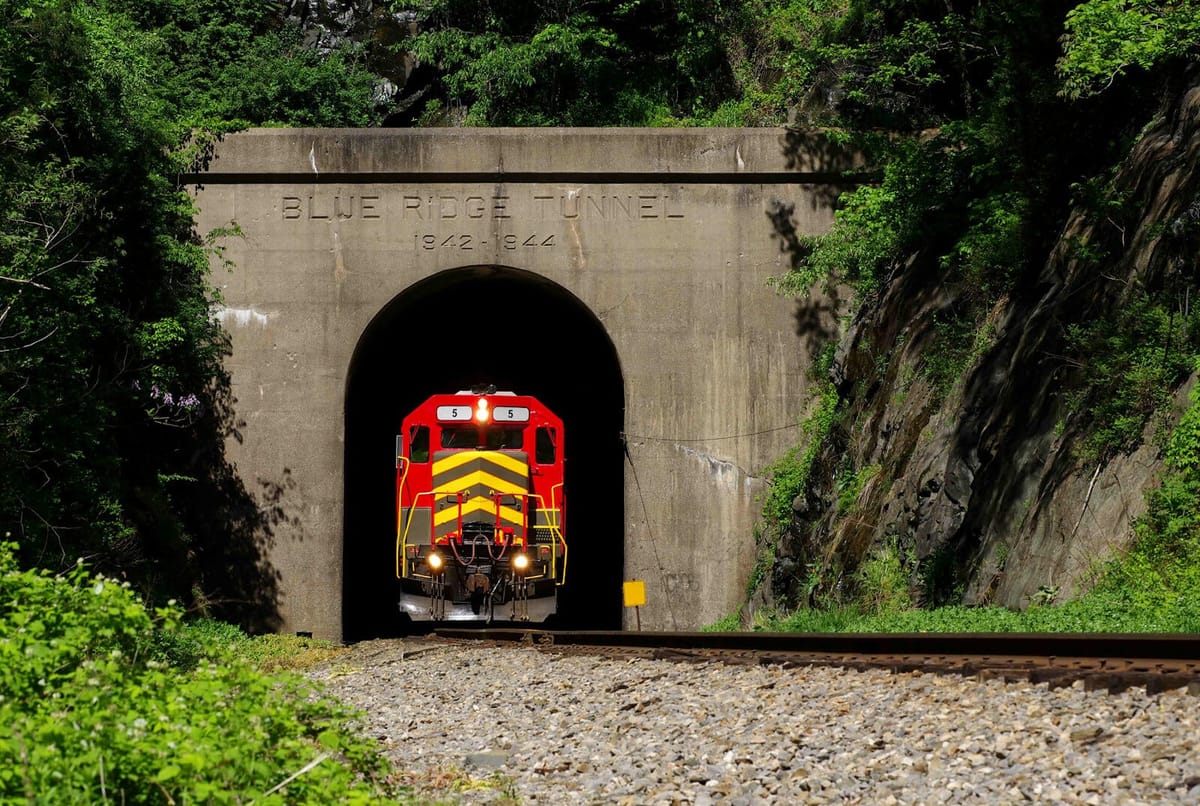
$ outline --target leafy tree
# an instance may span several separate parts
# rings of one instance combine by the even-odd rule
[[[159,94],[176,100],[179,117],[190,125],[217,128],[251,125],[309,126],[363,126],[378,123],[383,111],[375,106],[373,95],[378,78],[365,67],[365,46],[357,43],[324,54],[305,44],[302,31],[282,15],[283,4],[232,0],[121,0],[121,4],[140,27],[154,32],[172,68],[164,75]]]
[[[1063,79],[1063,95],[1074,98],[1096,94],[1108,88],[1132,68],[1151,69],[1166,59],[1193,56],[1200,50],[1200,7],[1189,0],[1162,3],[1145,0],[1089,0],[1078,5],[1067,14],[1065,22],[1064,53],[1057,66]]]
[[[425,120],[435,122],[461,113],[461,122],[470,125],[661,125],[708,116],[723,102],[736,100],[736,88],[725,53],[723,27],[742,25],[748,14],[740,5],[711,0],[671,0],[665,4],[641,0],[541,0],[531,3],[492,3],[481,0],[396,0],[394,8],[419,12],[423,31],[400,47],[412,49],[422,62],[436,67],[440,85],[439,96],[426,112]]]
[[[270,527],[272,512],[242,488],[223,458],[222,442],[232,425],[221,360],[227,341],[209,313],[217,299],[208,282],[209,250],[193,230],[193,207],[176,178],[202,156],[206,136],[249,123],[355,125],[372,119],[371,79],[350,53],[316,54],[299,47],[299,34],[285,25],[274,4],[228,0],[6,0],[0,4],[0,450],[0,529],[19,541],[24,561],[57,566],[84,555],[158,597],[178,596],[192,606],[215,600],[227,614],[269,627],[274,579],[262,564],[257,542]]]

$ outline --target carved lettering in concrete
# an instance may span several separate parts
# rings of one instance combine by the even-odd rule
[[[558,194],[540,194],[532,196],[539,220],[567,219],[602,220],[606,221],[658,219],[683,219],[685,215],[679,199],[663,193],[596,194],[573,191]]]
[[[422,233],[414,234],[414,246],[425,251],[432,251],[442,249],[453,249],[461,251],[472,251],[476,249],[496,248],[512,251],[523,249],[552,248],[558,245],[554,234],[532,232],[525,234],[507,234],[490,236],[467,233]]]
[[[379,195],[349,195],[336,194],[329,196],[313,195],[303,196],[282,196],[281,204],[282,217],[286,220],[348,220],[353,219],[374,220],[383,218],[381,201]]]
[[[683,573],[669,573],[665,575],[665,584],[668,592],[673,593],[692,590],[699,590],[699,585],[691,574]]]
[[[454,194],[420,195],[407,194],[402,197],[401,217],[423,221],[451,221],[459,219],[472,219],[477,220],[487,218],[502,219],[511,218],[508,208],[510,196],[492,196],[470,195],[463,197]]]
[[[664,192],[635,192],[612,194],[599,194],[572,190],[557,193],[539,193],[520,199],[507,195],[428,193],[404,193],[390,205],[378,195],[328,194],[289,195],[281,197],[280,211],[283,219],[293,221],[382,220],[386,214],[404,220],[424,222],[462,222],[511,219],[515,211],[532,207],[534,219],[541,221],[668,221],[686,218],[680,198]]]

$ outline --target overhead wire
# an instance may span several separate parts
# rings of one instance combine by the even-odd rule
[[[712,442],[750,437],[799,428],[801,423],[787,425],[750,432],[721,436],[694,438],[676,438],[661,436],[638,435],[625,432],[620,433],[624,455],[632,471],[653,553],[661,577],[664,590],[667,588],[666,571],[663,565],[651,524],[640,481],[628,444],[630,439],[659,442],[686,443]],[[671,602],[671,597],[667,596],[665,600],[673,629],[677,629],[677,622]]]
[[[655,436],[631,434],[624,432],[620,433],[623,439],[631,439],[664,442],[684,443],[711,442],[757,436],[801,427],[800,423],[793,424],[755,431],[729,435],[693,438],[677,438],[662,436]]]

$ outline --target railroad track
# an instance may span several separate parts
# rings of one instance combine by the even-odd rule
[[[434,632],[443,639],[525,643],[553,652],[648,657],[677,661],[790,666],[823,665],[860,669],[886,668],[896,672],[919,672],[975,676],[981,679],[1023,680],[1058,687],[1082,682],[1083,688],[1116,693],[1135,686],[1154,692],[1184,688],[1191,694],[1200,695],[1200,635],[1068,634],[936,634],[682,633],[678,632],[552,631],[520,627],[481,629],[441,627]]]

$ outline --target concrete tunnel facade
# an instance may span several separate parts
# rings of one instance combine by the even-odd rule
[[[573,129],[269,130],[232,134],[218,143],[204,171],[187,178],[197,202],[200,234],[235,225],[240,234],[221,237],[212,272],[223,299],[216,313],[231,337],[229,369],[241,437],[226,448],[248,490],[273,484],[283,515],[263,550],[279,578],[281,629],[336,639],[388,634],[395,612],[392,584],[393,431],[406,412],[429,395],[487,382],[540,397],[566,420],[571,567],[561,603],[565,623],[586,629],[632,626],[620,603],[621,580],[645,580],[642,629],[691,629],[716,620],[737,608],[755,560],[753,530],[764,467],[801,439],[799,424],[809,407],[810,317],[833,317],[818,298],[799,302],[779,296],[767,281],[789,267],[796,236],[826,231],[849,158],[816,136],[782,129]]]

